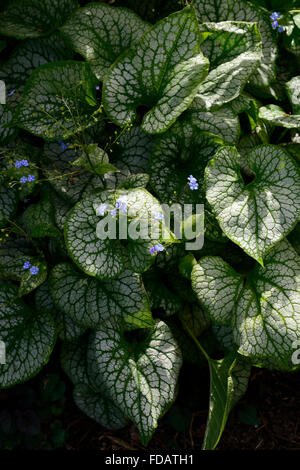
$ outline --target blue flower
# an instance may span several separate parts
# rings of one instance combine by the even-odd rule
[[[22,161],[16,161],[15,163],[15,167],[18,168],[20,168],[22,165]]]
[[[284,28],[282,26],[278,26],[277,31],[280,33],[284,31]]]
[[[150,247],[149,250],[150,254],[153,255],[154,255],[156,251],[155,248],[156,247]]]
[[[122,213],[126,213],[127,211],[127,205],[122,198],[119,198],[115,205],[116,209],[120,209]]]
[[[112,209],[110,213],[111,213],[112,216],[115,216],[117,213],[117,209]]]
[[[28,160],[24,159],[22,160],[21,161],[21,165],[28,167],[27,166],[29,165]]]
[[[156,246],[154,247],[157,252],[165,251],[164,250],[164,246],[163,248],[162,244],[156,244],[158,245],[154,245]]]
[[[280,18],[280,13],[276,12],[274,12],[270,15],[270,19],[274,21]]]
[[[11,91],[8,96],[11,96],[15,93],[16,89],[15,89]]]
[[[20,179],[20,183],[26,183],[27,182],[27,178],[24,176],[23,175]]]
[[[28,261],[26,261],[23,265],[23,269],[29,269],[31,265],[32,264]]]
[[[101,203],[99,207],[97,209],[97,214],[103,216],[105,213],[107,207],[106,204],[102,203]]]
[[[31,274],[35,275],[39,272],[39,268],[35,266],[32,266],[30,269]]]
[[[99,84],[97,87],[96,85],[96,90],[98,91],[100,89]]]
[[[272,24],[273,29],[276,29],[278,26],[278,21],[273,21]]]
[[[198,189],[198,184],[196,178],[195,178],[191,175],[187,178],[189,182],[190,183],[188,183],[191,190],[195,190]]]
[[[65,144],[62,139],[58,139],[58,144],[59,142],[62,150],[66,150],[70,144],[69,143]]]
[[[31,182],[35,180],[35,176],[33,175],[28,175],[28,179],[27,177],[28,182]]]
[[[154,219],[157,220],[162,220],[164,216],[163,215],[163,214],[157,212],[155,213],[154,214]]]

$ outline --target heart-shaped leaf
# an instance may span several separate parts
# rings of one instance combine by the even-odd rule
[[[263,367],[289,370],[296,366],[292,362],[292,355],[295,349],[294,345],[300,333],[300,283],[300,258],[287,240],[283,240],[266,255],[264,262],[264,268],[256,264],[252,271],[246,277],[236,273],[222,258],[209,256],[200,259],[192,273],[192,286],[199,300],[216,324],[232,326],[233,338],[238,347],[239,354],[249,357],[252,363]]]
[[[41,2],[38,0],[15,0],[8,3],[8,6],[0,16],[0,34],[15,37],[19,39],[42,36],[51,32],[63,24],[78,6],[77,0],[44,0]]]
[[[250,23],[232,22],[227,21],[219,23],[205,23],[200,26],[200,31],[207,37],[201,47],[204,54],[210,61],[210,70],[206,78],[199,88],[197,96],[197,99],[202,109],[210,110],[215,109],[234,99],[240,94],[250,77],[258,67],[261,57],[261,38],[257,30],[257,26]]]
[[[53,209],[50,199],[48,194],[44,194],[41,200],[37,203],[30,206],[24,211],[23,216],[23,220],[26,229],[30,236],[34,238],[44,237],[48,236],[53,237],[59,236],[60,233],[55,224]]]
[[[0,386],[5,388],[27,380],[36,374],[48,360],[54,346],[56,338],[55,326],[51,317],[47,312],[39,311],[41,312],[34,311],[21,300],[17,298],[18,294],[18,288],[14,285],[0,280],[0,338],[5,344],[6,348],[6,363],[0,365]]]
[[[116,318],[129,328],[146,327],[151,326],[153,323],[147,296],[139,276],[131,272],[127,271],[123,272],[118,278],[112,280],[104,281],[97,280],[78,272],[69,263],[63,263],[58,265],[52,270],[49,282],[51,294],[54,301],[58,308],[64,312],[71,318],[80,325],[96,329],[100,328],[102,323],[109,318]]]
[[[156,320],[154,328],[148,330],[145,338],[138,346],[127,341],[117,324],[106,322],[102,329],[95,333],[94,342],[92,346],[94,358],[93,363],[98,372],[98,377],[95,381],[104,387],[107,393],[124,414],[130,418],[137,426],[144,446],[148,443],[157,425],[157,421],[174,401],[176,384],[182,360],[180,351],[169,328],[164,322]]]
[[[83,56],[89,63],[94,73],[99,80],[103,80],[105,75],[112,64],[121,54],[124,51],[139,40],[146,31],[150,28],[150,24],[146,23],[133,12],[125,8],[118,8],[110,6],[104,3],[100,4],[93,3],[78,9],[72,17],[61,29],[71,43],[74,50]]]
[[[178,12],[173,14],[157,23],[145,33],[140,41],[122,54],[109,70],[104,80],[103,89],[103,102],[105,110],[112,121],[121,126],[129,121],[133,122],[136,118],[139,107],[146,106],[149,110],[143,118],[142,129],[151,134],[164,132],[191,103],[201,83],[207,74],[208,62],[200,51],[200,34],[196,16],[193,8],[188,7]]]
[[[262,40],[262,55],[261,62],[258,68],[251,78],[251,83],[259,87],[264,87],[275,80],[275,61],[277,52],[276,43],[272,32],[271,21],[263,10],[243,0],[220,0],[217,2],[214,0],[194,0],[194,5],[200,23],[229,21],[257,23]]]
[[[78,158],[73,162],[73,164],[84,168],[100,176],[110,172],[117,172],[119,171],[116,167],[109,163],[109,158],[107,154],[103,149],[99,148],[97,144],[89,144],[87,147],[85,152]]]
[[[132,271],[142,273],[153,263],[155,257],[150,253],[150,248],[159,243],[163,243],[167,246],[177,241],[167,229],[162,221],[153,220],[156,213],[162,214],[162,210],[158,201],[144,189],[137,188],[129,190],[104,191],[90,195],[76,205],[69,214],[65,226],[65,234],[66,244],[70,255],[75,263],[87,274],[101,278],[113,278],[119,275],[124,271],[126,264]],[[117,201],[122,201],[122,207],[115,208],[121,203]],[[122,212],[124,208],[128,209],[126,213]],[[98,212],[103,209],[103,216]],[[120,230],[121,237],[117,238]]]
[[[241,172],[241,158],[234,148],[228,147],[219,150],[214,159],[210,161],[206,169],[205,179],[207,200],[212,208],[223,231],[229,238],[240,246],[244,251],[263,265],[263,258],[269,249],[287,235],[296,224],[300,215],[300,172],[296,164],[286,152],[278,147],[270,145],[263,145],[255,148],[249,152],[245,159],[247,167],[252,173],[252,182],[244,181]]]
[[[95,96],[95,89],[97,82],[88,65],[82,62],[68,61],[64,61],[43,65],[34,71],[27,82],[25,87],[22,101],[19,110],[18,118],[20,127],[47,140],[66,139],[72,135],[85,129],[93,124],[92,114],[97,110],[98,106]]]

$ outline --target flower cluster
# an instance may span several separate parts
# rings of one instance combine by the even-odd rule
[[[23,159],[15,162],[15,167],[18,168],[22,167],[23,166],[27,167],[29,165],[28,160]]]
[[[163,248],[162,244],[157,244],[154,246],[149,248],[149,251],[151,255],[153,255],[157,252],[165,251],[164,250],[164,246]]]
[[[23,266],[23,269],[29,269],[30,267],[30,273],[34,275],[35,275],[39,272],[39,268],[36,266],[31,266],[31,263],[28,261],[26,261]]]
[[[110,214],[113,216],[116,216],[117,214],[117,210],[120,210],[121,213],[127,213],[127,205],[125,201],[121,198],[119,198],[116,203],[114,208],[110,210]],[[107,205],[103,203],[99,205],[99,206],[97,209],[97,214],[101,216],[104,216],[108,209]]]
[[[197,182],[196,178],[195,178],[191,175],[187,178],[189,183],[188,183],[191,190],[197,190],[199,186]]]
[[[33,175],[28,175],[28,177],[24,176],[23,175],[20,179],[20,183],[32,182],[35,181],[35,176]]]
[[[281,25],[280,27],[277,20],[280,18],[280,13],[276,12],[274,12],[270,15],[270,19],[272,20],[272,25],[273,29],[277,29],[278,32],[283,32],[284,30],[284,29]]]
[[[154,220],[158,221],[163,220],[164,216],[162,213],[155,212],[154,215]]]

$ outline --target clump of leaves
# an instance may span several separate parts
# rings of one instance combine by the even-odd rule
[[[62,342],[61,365],[74,385],[74,401],[87,415],[109,429],[119,429],[132,420],[138,428],[143,446],[148,444],[161,417],[176,400],[181,363],[208,364],[211,378],[209,413],[203,449],[216,448],[231,410],[246,390],[252,366],[293,372],[299,369],[300,313],[300,276],[299,221],[300,217],[299,124],[299,15],[294,0],[285,3],[236,0],[177,2],[130,2],[78,4],[74,0],[54,1],[16,0],[7,4],[0,16],[1,53],[0,78],[6,85],[6,102],[0,105],[0,338],[1,342],[0,387],[5,388],[27,381],[44,367],[57,344]],[[204,247],[189,251],[184,239],[166,228],[162,204],[204,205],[205,224]],[[99,237],[103,216],[116,223],[118,229],[114,238]],[[134,236],[149,219],[153,230],[166,229],[151,239]],[[53,446],[63,446],[65,434],[59,422],[52,423]],[[176,430],[186,426],[186,415],[168,414]],[[135,226],[126,239],[120,235],[129,221]],[[215,351],[224,355],[216,360]],[[194,218],[184,223],[193,225]]]

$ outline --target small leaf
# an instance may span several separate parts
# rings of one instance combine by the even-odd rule
[[[114,63],[105,77],[103,87],[103,101],[104,107],[110,119],[118,125],[123,126],[128,122],[133,122],[136,118],[140,106],[146,106],[149,110],[143,118],[142,129],[151,134],[164,132],[191,103],[200,84],[207,74],[208,62],[200,51],[200,34],[194,10],[188,7],[178,12],[173,14],[157,23],[143,35],[140,41],[122,54]]]
[[[38,270],[37,274],[32,274],[28,268],[23,276],[20,283],[18,294],[20,297],[27,294],[31,292],[39,286],[46,280],[47,276],[47,265],[45,261],[34,261],[34,265]]]
[[[241,159],[235,148],[225,147],[218,151],[214,159],[210,161],[206,169],[205,181],[207,199],[214,212],[222,230],[230,239],[236,243],[248,254],[262,264],[265,255],[271,247],[285,237],[298,221],[300,214],[300,174],[299,169],[291,157],[279,147],[268,145],[253,148],[245,158],[246,164],[251,171],[254,179],[247,184],[243,179],[241,172]]]
[[[284,127],[290,129],[296,129],[300,127],[300,115],[291,115],[287,113],[280,107],[276,105],[271,104],[266,106],[259,109],[259,117],[263,120],[268,122],[276,126]]]
[[[58,308],[66,314],[77,323],[82,326],[96,329],[101,327],[102,322],[110,318],[116,318],[130,329],[139,327],[140,328],[151,326],[153,322],[148,302],[148,298],[138,275],[127,271],[123,272],[120,277],[113,280],[105,281],[96,280],[76,271],[69,263],[61,263],[52,270],[49,282],[50,290],[53,299]]]
[[[139,431],[143,446],[148,443],[157,425],[158,420],[173,402],[175,397],[175,388],[182,360],[180,351],[167,325],[161,321],[156,320],[155,326],[147,331],[147,336],[135,352],[135,346],[127,341],[118,326],[110,322],[106,322],[102,329],[95,333],[93,345],[94,363],[98,373],[98,383],[102,385],[121,411],[135,423]]]
[[[300,114],[300,76],[295,76],[297,77],[293,77],[290,81],[286,83],[286,88],[290,103],[291,103],[293,110],[294,114]]]
[[[27,380],[36,374],[48,360],[54,346],[56,338],[56,334],[54,324],[50,315],[46,312],[38,312],[33,310],[21,300],[17,298],[18,290],[16,286],[6,282],[0,281],[0,322],[1,340],[6,344],[6,364],[0,365],[0,386],[5,388]]]
[[[61,29],[71,43],[75,51],[82,55],[89,63],[94,73],[99,80],[103,80],[108,70],[113,63],[124,51],[137,42],[148,29],[150,25],[142,20],[133,12],[125,8],[118,8],[110,6],[104,3],[101,4],[91,3],[82,8],[78,9],[71,18]]]
[[[24,212],[22,217],[26,228],[31,237],[36,238],[49,236],[52,237],[56,237],[60,235],[59,230],[55,226],[54,216],[53,212],[53,208],[49,199],[48,195],[45,194],[41,200],[37,203],[28,207]]]
[[[74,161],[73,164],[84,168],[101,176],[107,173],[112,172],[118,172],[119,170],[113,165],[109,163],[109,158],[107,154],[103,149],[99,148],[97,144],[91,144],[87,146],[86,152],[83,152],[81,156]]]

